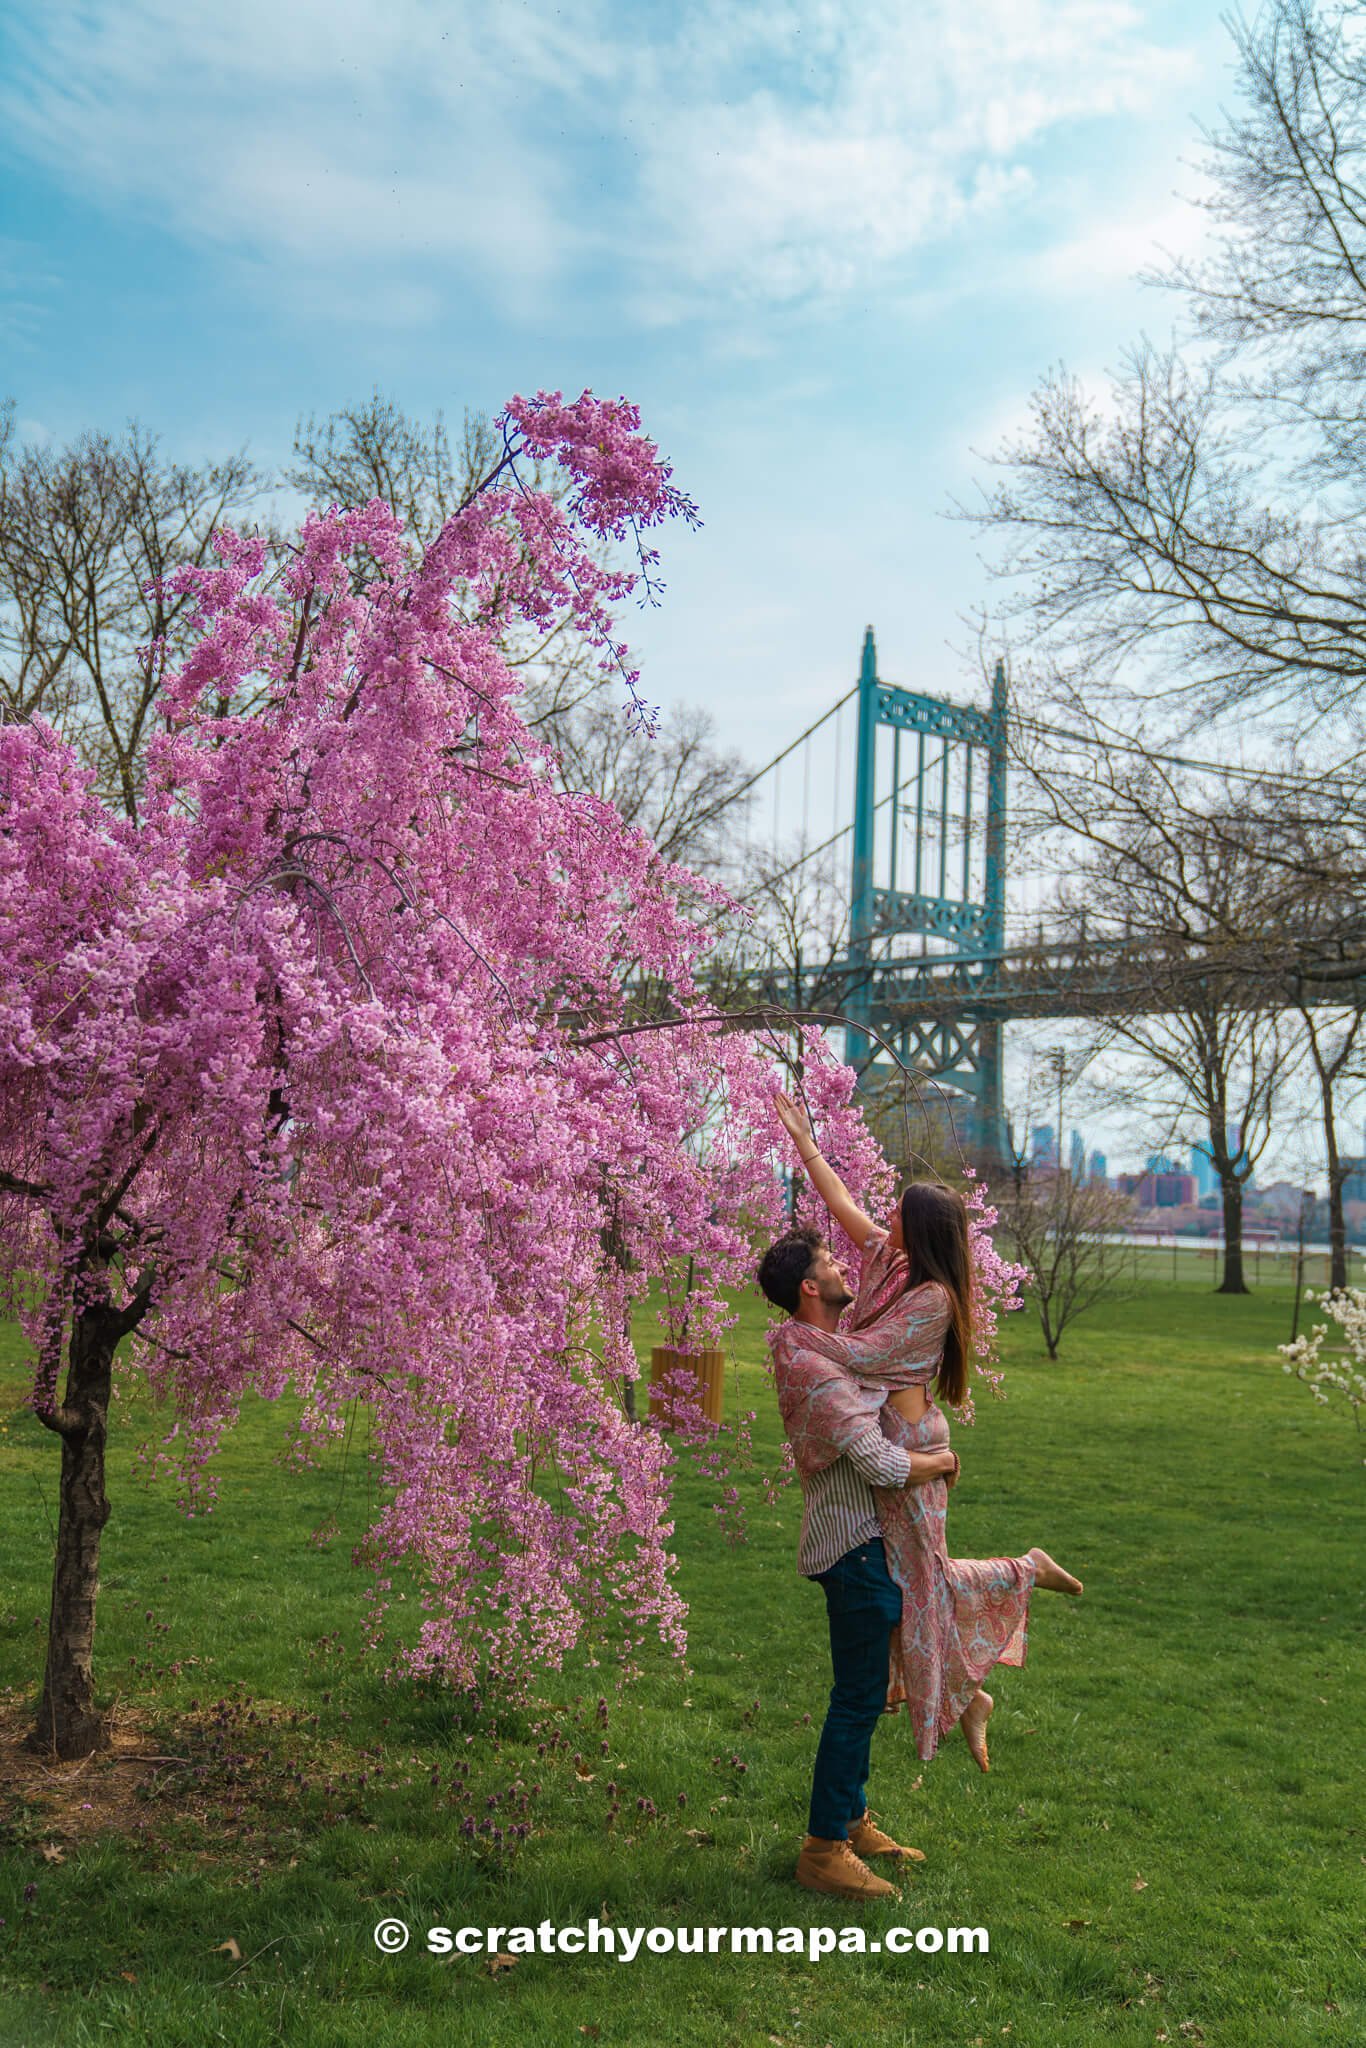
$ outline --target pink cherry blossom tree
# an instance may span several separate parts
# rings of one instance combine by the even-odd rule
[[[706,1010],[694,977],[727,898],[660,855],[603,801],[556,790],[547,753],[512,709],[517,681],[496,650],[510,616],[544,626],[568,614],[626,679],[634,718],[649,724],[610,609],[657,567],[651,532],[668,516],[695,517],[626,401],[512,399],[501,419],[503,456],[416,564],[406,559],[399,522],[383,503],[309,517],[288,571],[272,581],[261,542],[223,531],[215,566],[176,573],[198,616],[190,657],[158,680],[159,720],[138,820],[112,813],[66,743],[44,724],[0,728],[0,1274],[37,1354],[31,1403],[61,1447],[60,1501],[46,1665],[34,1741],[76,1758],[104,1740],[92,1665],[114,1373],[138,1372],[175,1419],[147,1459],[174,1472],[188,1516],[213,1507],[212,1457],[247,1394],[301,1396],[295,1455],[306,1458],[341,1433],[357,1399],[370,1410],[383,1505],[360,1550],[375,1572],[375,1637],[400,1571],[420,1585],[421,1626],[397,1668],[436,1671],[461,1688],[509,1682],[598,1630],[627,1658],[652,1634],[681,1649],[685,1611],[671,1579],[668,1443],[624,1413],[631,1304],[690,1258],[689,1340],[714,1342],[731,1318],[724,1290],[752,1279],[754,1232],[781,1228],[768,1035]],[[802,1057],[850,1163],[878,1172],[845,1073],[813,1031]],[[559,502],[522,484],[521,454],[561,466]],[[635,543],[636,570],[604,569],[588,545],[605,535]]]

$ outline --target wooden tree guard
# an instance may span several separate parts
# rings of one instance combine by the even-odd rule
[[[690,1372],[696,1385],[696,1397],[707,1420],[718,1426],[722,1421],[725,1354],[720,1350],[689,1352],[666,1347],[654,1347],[651,1352],[650,1417],[668,1428],[674,1425],[674,1405],[677,1398],[664,1383],[666,1375],[683,1370]]]

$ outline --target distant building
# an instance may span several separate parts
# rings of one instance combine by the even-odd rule
[[[1076,1180],[1082,1178],[1085,1171],[1085,1148],[1084,1141],[1080,1133],[1073,1130],[1070,1141],[1069,1164],[1070,1172]]]
[[[1196,1184],[1193,1176],[1178,1170],[1171,1172],[1149,1172],[1142,1175],[1121,1177],[1121,1189],[1126,1192],[1131,1191],[1124,1187],[1124,1181],[1131,1180],[1134,1184],[1132,1191],[1140,1208],[1145,1209],[1180,1208],[1194,1205],[1196,1200]]]
[[[1196,1183],[1199,1197],[1203,1198],[1217,1192],[1219,1185],[1218,1176],[1214,1166],[1208,1141],[1204,1141],[1193,1146],[1191,1158],[1191,1171]]]
[[[1093,1149],[1090,1155],[1089,1176],[1093,1181],[1104,1181],[1107,1177],[1107,1157],[1103,1152]]]
[[[1030,1160],[1032,1165],[1057,1168],[1058,1156],[1055,1130],[1051,1124],[1035,1126],[1031,1131]]]
[[[1366,1157],[1339,1156],[1339,1165],[1347,1171],[1343,1184],[1343,1201],[1366,1202]]]
[[[1151,1175],[1167,1175],[1180,1173],[1182,1169],[1179,1162],[1161,1154],[1150,1155],[1146,1163],[1146,1172]]]
[[[1297,1223],[1302,1205],[1306,1198],[1305,1192],[1291,1182],[1278,1181],[1258,1191],[1255,1202],[1248,1206],[1259,1219],[1266,1220],[1274,1219],[1287,1228]],[[1311,1204],[1314,1198],[1308,1196]]]

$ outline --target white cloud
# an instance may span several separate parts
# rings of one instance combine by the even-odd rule
[[[1175,197],[1086,224],[1079,232],[1055,243],[1034,261],[1036,282],[1056,291],[1094,293],[1098,287],[1129,281],[1144,272],[1166,269],[1166,259],[1195,256],[1209,240],[1209,217],[1188,199]]]
[[[645,322],[676,319],[722,303],[820,300],[865,286],[966,222],[1029,199],[1034,150],[1069,123],[1144,113],[1190,73],[1190,58],[1153,40],[1137,7],[1108,0],[691,0],[662,12],[616,0],[535,0],[523,7],[458,0],[240,0],[231,11],[157,0],[52,0],[15,33],[18,58],[0,92],[9,141],[98,204],[136,211],[170,229],[384,312],[384,281],[403,276],[421,308],[463,282],[512,312],[602,281]]]

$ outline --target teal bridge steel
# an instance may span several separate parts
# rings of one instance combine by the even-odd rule
[[[735,985],[758,1001],[808,1014],[813,978],[821,990],[819,1010],[845,1026],[845,1056],[870,1094],[897,1072],[885,1049],[892,1046],[905,1067],[951,1092],[968,1113],[954,1121],[958,1136],[987,1162],[1008,1158],[1002,1077],[1006,1021],[1122,1014],[1151,1007],[1155,990],[1206,972],[1199,943],[1103,937],[1051,941],[1010,938],[1007,927],[1007,802],[1008,694],[1004,665],[997,662],[987,709],[908,690],[880,678],[872,626],[865,631],[857,686],[751,781],[765,777],[856,696],[857,734],[852,822],[826,840],[823,852],[852,831],[851,902],[847,941],[812,972],[771,963],[743,971]],[[1305,933],[1297,1001],[1342,1003],[1349,982],[1366,982],[1366,921],[1355,921],[1326,972],[1322,942]]]
[[[869,1026],[894,1045],[906,1065],[967,1096],[973,1104],[977,1146],[986,1154],[1004,1156],[1003,1024],[997,1006],[974,1001],[971,971],[1003,958],[1006,948],[1007,703],[1004,665],[996,664],[989,707],[985,711],[887,683],[878,676],[874,630],[865,632],[858,682],[850,938],[845,1000],[847,1059],[871,1078],[880,1074],[876,1043],[861,1026]],[[928,973],[953,987],[953,998],[928,1005],[909,997],[908,980],[921,992]],[[882,942],[910,937],[923,941],[919,955],[888,952]],[[878,805],[880,753],[890,752],[890,795]],[[885,860],[879,861],[878,811],[889,808]],[[903,824],[913,823],[909,874],[900,851]]]

